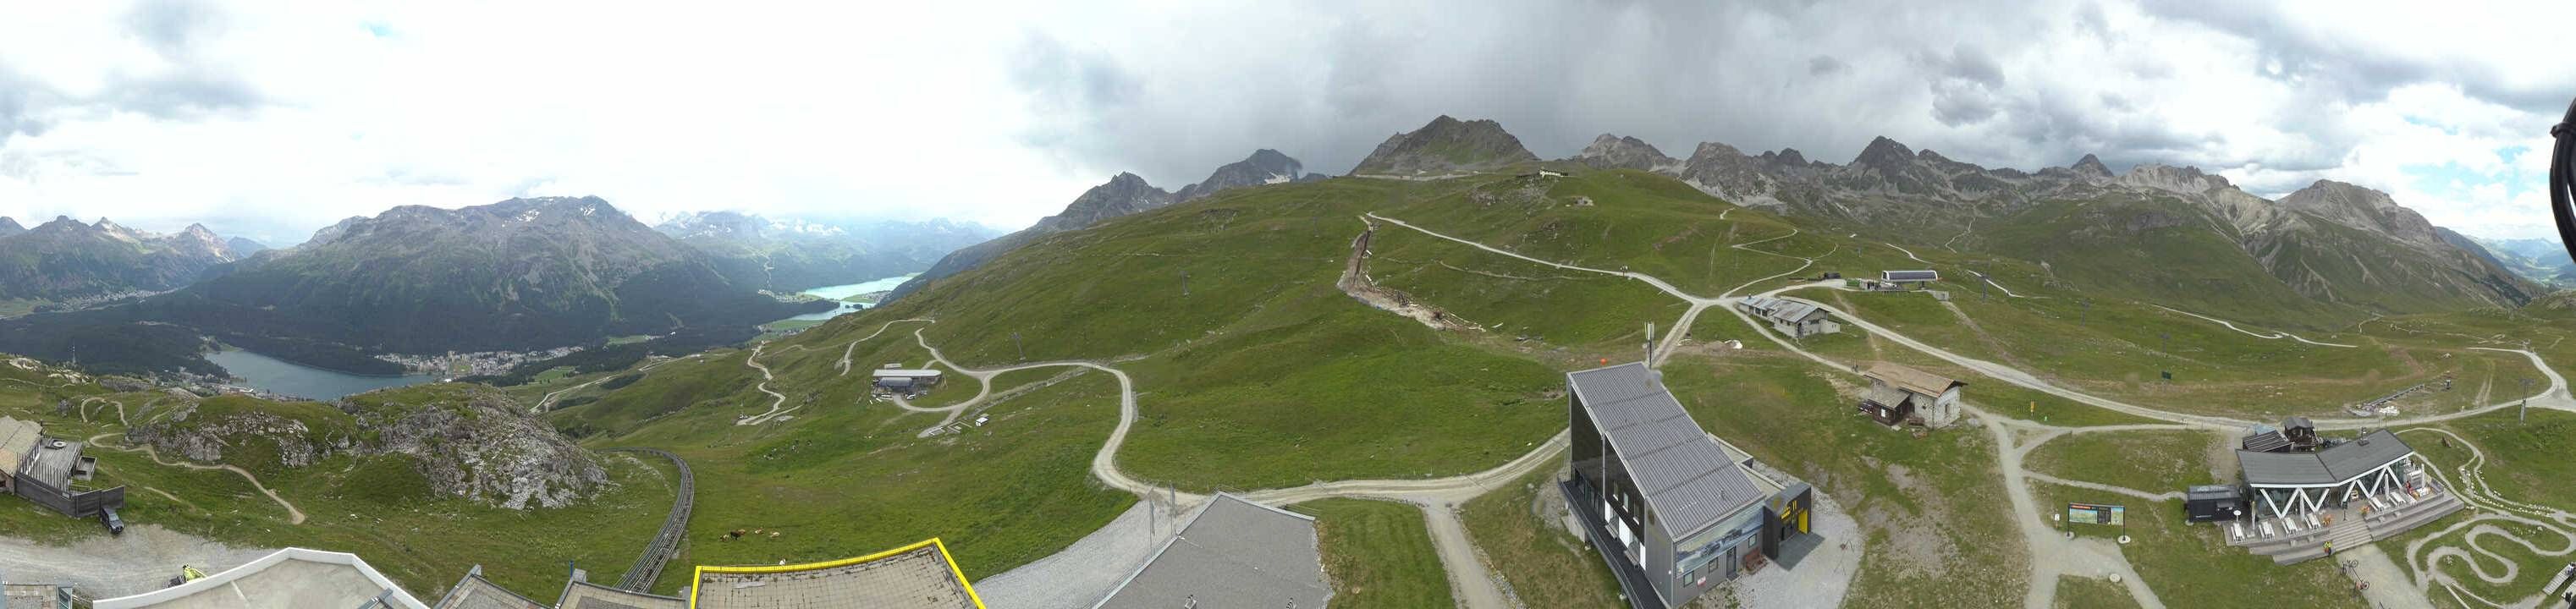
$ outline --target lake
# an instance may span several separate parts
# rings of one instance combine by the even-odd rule
[[[883,278],[861,283],[819,287],[806,290],[801,293],[835,301],[855,295],[891,290],[919,274],[915,273],[894,277]],[[843,303],[839,308],[829,311],[805,314],[787,318],[791,320],[825,320],[845,314],[862,310],[866,307],[855,303]]]
[[[380,389],[434,382],[440,378],[436,375],[378,376],[358,375],[301,365],[244,350],[226,349],[204,356],[211,362],[223,368],[231,375],[243,379],[243,385],[268,392],[322,401],[334,400],[344,396]]]

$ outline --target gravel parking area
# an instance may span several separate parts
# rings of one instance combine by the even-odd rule
[[[1833,500],[1820,491],[1814,495],[1813,538],[1819,542],[1803,556],[1796,556],[1794,551],[1784,551],[1783,562],[1773,564],[1752,575],[1738,579],[1728,587],[1703,596],[1700,604],[1707,605],[1713,600],[1730,596],[1742,607],[1809,609],[1832,609],[1840,606],[1861,562],[1864,540],[1858,524]],[[1786,562],[1792,557],[1797,559],[1793,566]]]

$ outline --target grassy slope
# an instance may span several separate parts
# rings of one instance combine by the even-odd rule
[[[1327,573],[1334,587],[1332,606],[1347,609],[1445,607],[1454,605],[1446,574],[1433,547],[1421,509],[1406,504],[1352,499],[1330,499],[1294,505],[1290,509],[1317,517],[1318,535]]]
[[[1600,554],[1585,541],[1566,530],[1562,524],[1563,500],[1554,498],[1556,509],[1541,513],[1542,496],[1560,497],[1554,485],[1561,468],[1533,473],[1510,485],[1472,500],[1461,507],[1462,520],[1473,542],[1484,554],[1492,570],[1506,581],[1510,591],[1527,606],[1573,609],[1613,609],[1627,606],[1617,600],[1620,588]]]
[[[2119,486],[2151,493],[2181,492],[2191,485],[2219,483],[2211,474],[2210,446],[2221,438],[2203,431],[2150,430],[2071,434],[2053,439],[2033,450],[2024,461],[2029,470],[2067,479]],[[2233,461],[2220,465],[2233,469]]]
[[[2061,609],[2116,609],[2139,606],[2122,584],[2113,583],[2107,580],[2087,577],[2061,576],[2058,583],[2054,607]]]

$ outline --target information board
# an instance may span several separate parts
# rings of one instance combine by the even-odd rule
[[[2119,505],[2076,503],[2068,503],[2068,521],[2072,523],[2087,524],[2098,524],[2120,526],[2125,526],[2125,506]]]

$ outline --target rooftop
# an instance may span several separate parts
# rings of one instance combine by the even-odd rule
[[[685,598],[669,597],[629,591],[582,581],[570,581],[557,604],[555,609],[685,609],[688,604]]]
[[[873,375],[878,378],[897,377],[934,377],[941,376],[942,372],[938,370],[920,369],[880,369],[873,371]]]
[[[1965,385],[1962,382],[1900,364],[1882,363],[1873,366],[1865,372],[1864,376],[1883,381],[1902,390],[1928,396],[1940,396],[1954,386]]]
[[[693,606],[697,609],[840,609],[862,607],[874,609],[981,609],[981,603],[937,538],[863,557],[809,564],[734,567],[700,566],[692,586]]]
[[[435,609],[550,609],[543,604],[519,595],[490,582],[481,576],[481,569],[479,564],[462,579],[435,605]]]
[[[73,466],[78,462],[80,452],[84,446],[82,442],[60,440],[40,437],[40,443],[35,450],[24,458],[20,477],[36,481],[56,489],[69,490]],[[57,442],[61,442],[61,448],[52,447]]]
[[[0,477],[16,476],[27,455],[36,450],[37,443],[41,438],[41,425],[33,421],[24,421],[0,415]]]
[[[1692,419],[1660,381],[1660,375],[1640,362],[1568,373],[1569,384],[1586,409],[1591,411],[1602,432],[1623,461],[1649,506],[1659,517],[1655,519],[1673,539],[1682,539],[1743,507],[1763,500],[1767,496],[1735,460]]]
[[[1221,492],[1186,523],[1180,533],[1094,608],[1170,608],[1196,601],[1196,606],[1211,609],[1230,607],[1325,607],[1333,592],[1324,579],[1314,521],[1311,517],[1261,505]]]
[[[289,547],[234,568],[177,586],[143,594],[95,601],[94,609],[300,609],[316,607],[359,609],[429,609],[355,555]]]
[[[2259,485],[2332,485],[2349,481],[2414,453],[2413,449],[2388,430],[2377,430],[2354,441],[2311,453],[2281,453],[2238,451],[2241,468],[2248,483]]]

